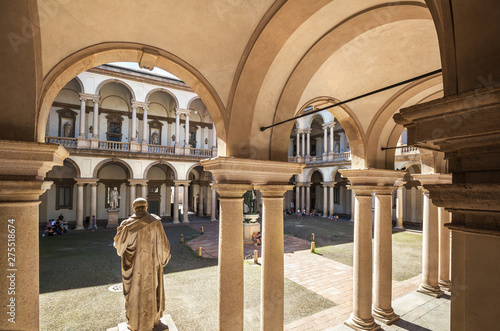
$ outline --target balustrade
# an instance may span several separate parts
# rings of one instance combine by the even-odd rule
[[[50,143],[59,144],[64,147],[67,148],[76,148],[77,146],[77,140],[76,138],[60,137],[46,137],[45,139],[46,143]]]

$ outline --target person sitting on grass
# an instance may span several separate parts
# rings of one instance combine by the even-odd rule
[[[260,231],[258,232],[254,232],[252,236],[252,239],[254,243],[253,245],[256,246],[260,246],[261,244],[261,233]]]

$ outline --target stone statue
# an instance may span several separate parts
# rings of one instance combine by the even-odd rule
[[[114,246],[121,257],[121,268],[127,320],[129,329],[133,331],[151,330],[159,324],[165,308],[165,297],[164,292],[163,269],[170,259],[170,246],[159,216],[147,213],[147,201],[141,197],[133,201],[134,215],[121,223],[114,238]]]
[[[152,133],[152,144],[158,145],[159,143],[159,136],[158,131],[157,133],[156,131]]]
[[[67,121],[64,125],[64,137],[71,137],[71,124],[68,122]]]
[[[249,211],[247,212],[251,213],[255,213],[257,210],[257,202],[255,192],[254,190],[249,190],[243,195],[244,199],[244,202],[247,206]]]
[[[111,210],[117,209],[118,205],[118,199],[120,199],[121,198],[118,192],[116,187],[114,187],[114,189],[110,192],[109,201],[109,205]]]

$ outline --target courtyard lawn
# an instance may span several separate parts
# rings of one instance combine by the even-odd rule
[[[99,229],[95,231],[71,232],[64,236],[40,237],[40,329],[53,331],[58,330],[105,330],[125,321],[124,299],[122,292],[111,292],[107,288],[121,282],[120,259],[112,244],[116,230]],[[193,251],[179,242],[180,234],[184,234],[187,241],[200,233],[184,225],[164,227],[170,241],[172,258],[165,269],[166,314],[171,315],[179,330],[215,330],[217,321],[217,260],[209,259],[199,259]],[[285,278],[285,324],[336,305],[331,301],[326,299]],[[253,330],[259,329],[260,275],[261,267],[250,263],[245,263],[245,329]]]
[[[351,266],[353,265],[353,223],[344,221],[334,221],[319,217],[310,217],[300,220],[295,217],[286,217],[284,225],[285,233],[291,235],[299,237],[310,241],[312,232],[315,234],[316,248],[316,252],[326,258]],[[392,234],[393,254],[393,279],[397,281],[402,281],[411,278],[420,274],[422,269],[422,235],[408,232],[396,232]]]

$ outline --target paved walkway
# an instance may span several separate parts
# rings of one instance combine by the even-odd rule
[[[343,323],[350,315],[352,311],[353,283],[352,279],[353,267],[331,260],[310,252],[310,242],[299,238],[285,235],[284,239],[285,251],[285,277],[338,304],[333,307],[290,323],[285,326],[285,331],[299,331],[344,330]],[[393,281],[393,298],[395,311],[402,316],[402,320],[390,327],[383,326],[383,330],[430,330],[418,323],[422,323],[432,326],[431,330],[449,330],[449,300],[432,298],[415,292],[421,280],[420,275],[401,282]],[[219,222],[192,222],[187,225],[199,232],[203,225],[205,234],[187,242],[187,245],[195,251],[202,247],[204,257],[213,258],[218,258],[218,233]],[[251,257],[255,249],[261,256],[261,246],[245,245],[245,257]],[[432,324],[435,318],[439,318],[443,321]]]

